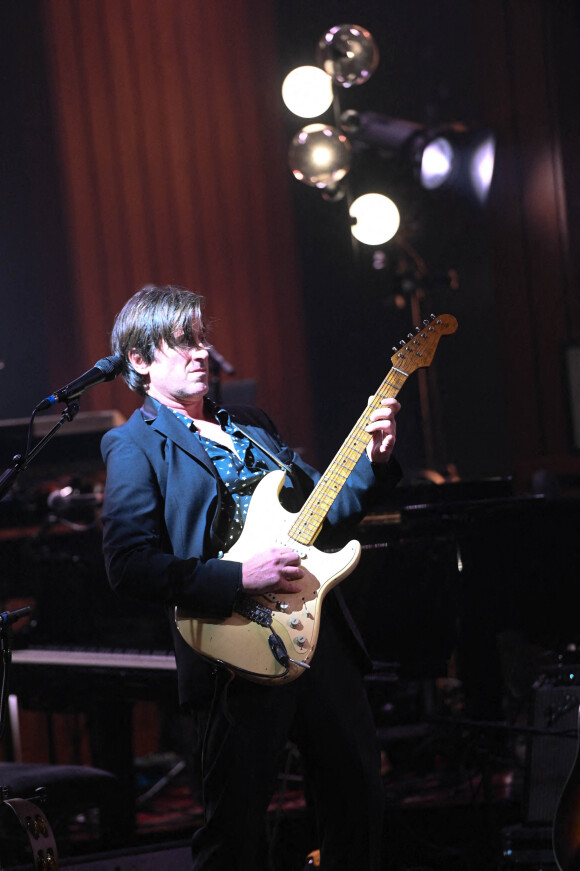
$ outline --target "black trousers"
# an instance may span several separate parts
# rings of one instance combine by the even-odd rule
[[[219,673],[215,702],[209,722],[204,749],[203,772],[205,823],[193,836],[194,871],[262,871],[267,868],[266,812],[283,766],[288,739],[295,743],[300,752],[316,814],[322,871],[380,871],[383,812],[383,788],[380,772],[380,757],[374,721],[358,665],[341,632],[342,627],[330,610],[326,617],[323,613],[320,635],[311,669],[286,686],[263,686]]]

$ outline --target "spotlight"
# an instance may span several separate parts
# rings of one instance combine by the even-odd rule
[[[470,129],[461,124],[454,124],[433,133],[432,138],[425,141],[421,161],[420,179],[422,186],[428,190],[440,189],[475,198],[482,204],[486,201],[493,177],[495,153],[495,137],[489,130]]]
[[[432,134],[433,138],[425,140],[421,160],[420,179],[422,186],[428,190],[440,189],[475,198],[482,204],[486,201],[493,177],[495,153],[495,136],[488,130],[469,129],[463,125],[454,124]]]
[[[455,162],[455,152],[450,142],[440,135],[425,145],[422,152],[420,166],[420,182],[425,189],[432,190],[442,186],[450,176]]]
[[[490,188],[493,176],[495,159],[495,149],[496,145],[495,136],[487,130],[479,134],[478,140],[474,144],[469,168],[472,184],[477,197],[483,203],[487,198]]]
[[[460,124],[451,124],[431,129],[417,123],[381,115],[373,112],[359,113],[350,109],[341,116],[341,127],[353,142],[359,142],[377,150],[379,156],[398,161],[401,166],[408,169],[423,188],[429,191],[451,189],[468,194],[475,194],[481,203],[485,201],[492,180],[495,148],[495,139],[489,131],[471,130]]]

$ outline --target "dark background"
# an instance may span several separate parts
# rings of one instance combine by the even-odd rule
[[[388,161],[359,153],[350,176],[354,197],[365,183],[396,198],[402,212],[401,238],[427,267],[427,278],[414,282],[422,318],[451,311],[459,321],[459,333],[441,341],[430,377],[431,412],[435,417],[434,448],[440,469],[453,462],[469,478],[509,474],[503,386],[498,361],[498,342],[490,261],[489,218],[485,211],[457,196],[426,196],[417,185],[401,180]],[[381,247],[385,257],[383,270],[374,268],[376,249],[351,242],[346,202],[326,203],[317,191],[297,183],[293,188],[305,302],[317,432],[336,432],[346,412],[354,421],[360,410],[360,389],[372,393],[386,373],[393,347],[415,325],[409,293],[403,291],[395,273],[402,258],[413,271],[418,265],[396,242]],[[412,2],[396,4],[368,2],[353,4],[292,2],[276,4],[283,76],[298,63],[314,63],[317,41],[331,26],[351,22],[368,28],[380,48],[380,65],[367,84],[339,91],[341,109],[367,110],[432,126],[460,120],[470,124],[481,120],[474,65],[473,4]],[[425,465],[424,429],[419,404],[417,379],[410,378],[401,397],[407,410],[400,423],[399,455],[410,478]],[[287,122],[288,139],[306,122],[290,116]],[[349,359],[346,372],[336,379],[336,360]],[[459,289],[450,289],[449,271],[459,273]],[[404,305],[401,309],[394,299],[403,296]],[[484,433],[485,451],[479,448]],[[469,421],[469,439],[464,422]],[[332,123],[332,112],[324,117]]]
[[[577,5],[571,2],[399,2],[346,2],[283,0],[257,5],[237,43],[234,26],[217,49],[203,29],[207,7],[200,5],[199,33],[192,29],[184,35],[202,59],[216,53],[217,70],[243,46],[250,56],[259,54],[263,77],[248,85],[248,93],[263,102],[232,151],[254,136],[275,146],[263,175],[292,230],[272,224],[265,259],[296,258],[295,297],[269,283],[268,288],[281,321],[290,313],[300,333],[294,343],[292,328],[260,341],[260,304],[237,291],[240,307],[252,309],[252,334],[246,324],[236,334],[219,318],[214,343],[238,364],[238,375],[256,379],[262,388],[259,399],[316,464],[326,464],[390,366],[391,347],[416,325],[409,293],[399,308],[401,242],[425,263],[427,272],[414,284],[421,318],[449,311],[460,321],[457,334],[443,339],[428,375],[433,457],[425,456],[426,427],[415,378],[404,388],[399,451],[409,482],[421,476],[427,458],[443,474],[451,462],[464,480],[517,475],[528,488],[531,472],[544,468],[567,480],[578,473],[563,352],[578,336],[577,251],[579,187],[575,158],[578,127]],[[95,246],[95,261],[114,263],[115,253],[104,239],[80,228],[71,206],[71,160],[66,161],[61,109],[75,85],[90,107],[89,86],[105,72],[87,66],[85,91],[78,81],[85,54],[71,31],[79,66],[64,89],[54,76],[58,16],[66,7],[87,48],[112,34],[110,5],[25,1],[4,4],[0,63],[0,93],[3,109],[0,181],[2,262],[0,340],[2,415],[6,419],[27,417],[38,400],[89,367],[104,352],[112,316],[129,294],[147,279],[190,283],[187,269],[178,269],[179,257],[197,258],[194,249],[152,269],[127,249],[123,276],[136,281],[110,283],[93,311],[79,266],[83,251]],[[486,125],[498,133],[497,169],[490,200],[485,210],[457,198],[424,195],[412,185],[399,185],[403,222],[399,238],[381,249],[383,269],[375,269],[377,251],[352,244],[344,203],[325,203],[317,192],[296,182],[285,164],[287,143],[303,123],[284,109],[278,91],[284,75],[295,65],[313,62],[317,40],[330,27],[347,21],[369,28],[380,50],[380,65],[368,84],[340,92],[341,107],[375,111],[429,125],[455,121]],[[135,5],[127,0],[115,7],[126,25],[133,15],[140,28],[199,7],[195,4]],[[82,407],[130,410],[124,386],[119,383],[86,395]],[[367,176],[387,191],[399,184],[387,162],[361,158],[353,186]],[[122,122],[113,107],[115,76],[111,75],[111,114],[104,125],[91,127],[94,141],[80,141],[75,155],[99,154],[99,137]],[[154,205],[154,167],[142,192],[152,227],[164,221]],[[118,203],[102,203],[99,235],[119,212]],[[551,152],[551,175],[534,165],[534,154]],[[159,60],[135,54],[137,67],[152,63],[159,81]],[[232,180],[223,177],[219,185],[226,209]],[[247,210],[251,208],[255,175],[247,174]],[[97,194],[99,167],[94,163],[90,183]],[[199,91],[188,91],[194,116]],[[458,288],[449,287],[450,270],[458,276]],[[214,300],[231,291],[216,286]],[[216,146],[209,159],[224,159]],[[206,285],[213,281],[211,256]],[[234,281],[237,261],[229,254]],[[84,339],[94,329],[92,344]]]

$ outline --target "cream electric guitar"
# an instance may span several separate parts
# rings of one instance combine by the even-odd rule
[[[411,372],[431,364],[440,336],[456,332],[457,322],[452,315],[443,315],[423,324],[391,358],[392,368],[298,514],[289,513],[281,505],[278,497],[285,479],[285,471],[273,471],[264,476],[254,491],[241,537],[223,559],[243,562],[254,554],[274,545],[291,547],[299,554],[304,575],[298,583],[300,593],[283,594],[269,593],[244,598],[230,618],[220,621],[197,618],[180,608],[176,608],[175,617],[178,630],[187,643],[202,656],[224,666],[254,682],[277,685],[292,681],[309,668],[317,645],[323,600],[328,592],[354,570],[360,558],[361,544],[354,539],[338,552],[326,553],[313,546],[330,509],[371,438],[365,430],[373,411],[380,407],[381,399],[396,397]]]

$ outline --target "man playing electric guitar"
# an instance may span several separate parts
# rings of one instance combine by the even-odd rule
[[[205,823],[193,836],[193,868],[197,871],[262,871],[266,866],[265,819],[288,739],[298,746],[314,800],[323,869],[380,871],[383,802],[376,731],[364,689],[363,673],[370,663],[337,588],[324,599],[315,654],[294,681],[264,686],[194,652],[175,626],[175,609],[218,624],[247,607],[248,597],[267,596],[274,602],[298,591],[307,578],[298,547],[267,540],[240,562],[226,557],[242,533],[252,494],[267,474],[285,470],[278,500],[288,512],[299,512],[320,476],[284,443],[266,413],[254,408],[216,408],[208,398],[208,353],[203,322],[201,297],[182,288],[147,286],[132,297],[116,318],[111,349],[124,359],[123,376],[130,388],[144,396],[143,406],[123,425],[107,433],[101,444],[108,471],[102,516],[105,561],[111,585],[122,594],[161,603],[168,611],[174,639],[181,703],[193,711],[203,740],[203,780]],[[365,446],[325,518],[317,545],[321,550],[361,519],[375,498],[399,480],[399,468],[392,458],[399,402],[387,397],[371,412],[365,425]],[[282,661],[301,658],[271,642],[273,656]]]

